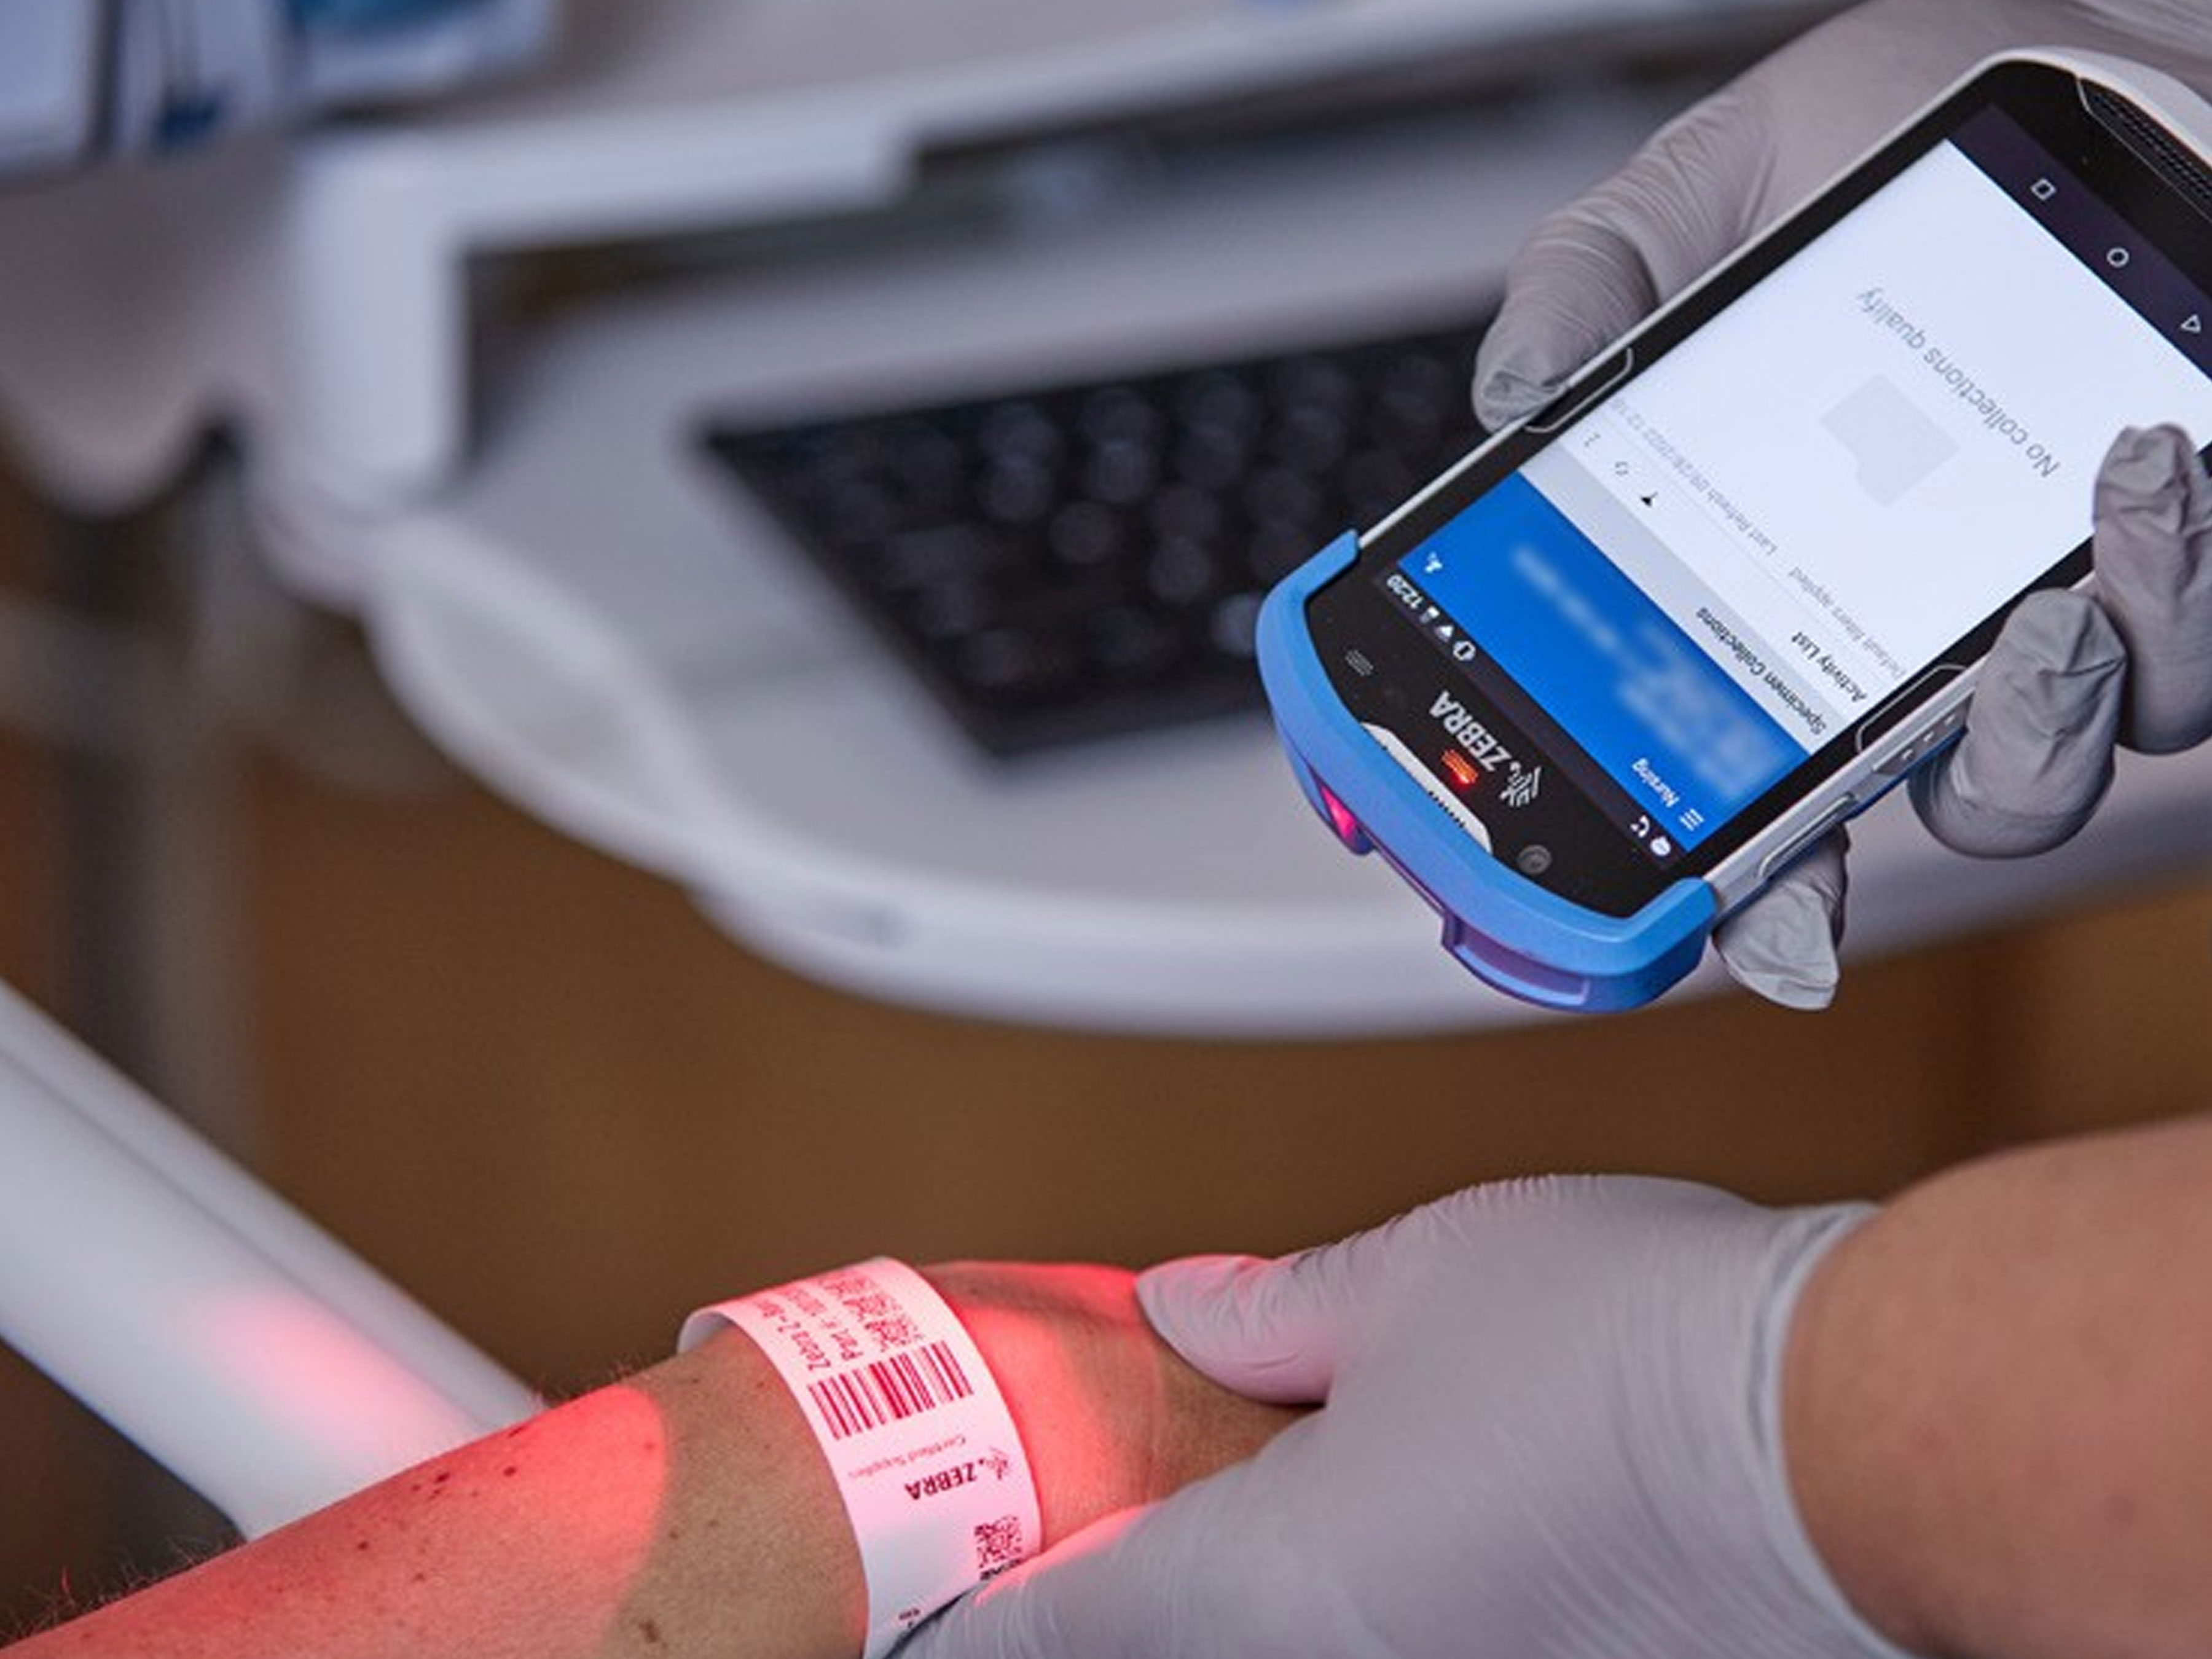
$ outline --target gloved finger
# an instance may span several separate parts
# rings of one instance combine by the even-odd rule
[[[1157,1504],[1112,1516],[973,1592],[918,1631],[899,1650],[903,1659],[1156,1659],[1168,1655],[1256,1656],[1300,1652],[1311,1632],[1282,1628],[1296,1620],[1282,1586],[1300,1582],[1249,1521],[1275,1508],[1255,1462],[1231,1467]]]
[[[1816,843],[1759,894],[1723,920],[1714,933],[1714,947],[1729,974],[1740,985],[1766,1000],[1792,1009],[1819,1010],[1832,1003],[1841,975],[1838,951],[1843,934],[1847,884],[1848,834],[1840,828]]]
[[[2105,610],[2084,594],[2050,591],[2031,595],[2014,610],[1984,667],[1961,740],[1911,777],[1911,796],[1924,823],[1939,839],[1957,850],[1984,856],[2021,856],[2049,849],[2065,841],[2087,821],[2111,782],[2125,684],[2128,653]]]
[[[1428,1206],[1341,1241],[1274,1261],[1238,1256],[1200,1256],[1164,1263],[1137,1276],[1138,1302],[1157,1334],[1200,1372],[1238,1395],[1277,1404],[1316,1404],[1326,1401],[1341,1365],[1362,1349],[1362,1333],[1388,1299],[1395,1253],[1437,1221],[1436,1206]]]
[[[1479,350],[1474,378],[1476,413],[1489,426],[1506,425],[1542,404],[1570,374],[1743,240],[1763,209],[1762,180],[1771,152],[1762,101],[1754,86],[1741,82],[1717,93],[1660,131],[1619,173],[1541,222],[1508,268],[1506,296]]]
[[[2130,28],[2113,29],[2094,16],[2094,3],[2021,20],[2000,3],[1931,9],[1922,0],[1874,0],[1849,9],[1794,40],[1659,132],[1617,176],[1544,221],[1509,270],[1507,295],[1477,361],[1476,410],[1487,425],[1502,425],[1540,406],[1573,370],[1816,188],[1870,142],[1976,61],[2023,39],[2049,37],[2124,52]],[[2178,40],[2160,61],[2170,72],[2186,73],[2204,59],[2201,21],[2190,8],[2188,20],[2155,27]]]
[[[1334,1376],[1337,1345],[1324,1310],[1298,1286],[1293,1261],[1219,1255],[1194,1257],[1164,1263],[1138,1275],[1137,1300],[1157,1334],[1202,1375],[1248,1398],[1282,1404],[1311,1404],[1325,1399]]]
[[[2128,653],[2127,686],[2120,726],[2121,739],[2136,750],[2160,754],[2187,748],[2212,735],[2212,484],[2188,436],[2172,426],[2124,432],[2110,450],[2096,482],[2094,554],[2098,594]]]

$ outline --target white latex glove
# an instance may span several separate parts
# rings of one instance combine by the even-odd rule
[[[1502,312],[1484,341],[1476,371],[1476,406],[1487,424],[1502,425],[1540,405],[1581,364],[1820,184],[1979,59],[2005,47],[2063,44],[2139,59],[2203,91],[2212,88],[2212,9],[2192,0],[1875,0],[1796,41],[1662,131],[1621,173],[1544,221],[1514,263]],[[1913,780],[1911,796],[1931,831],[1957,850],[1996,857],[2039,853],[2065,840],[2087,821],[2111,781],[2115,739],[2154,752],[2193,744],[2212,730],[2212,501],[2187,441],[2174,433],[2123,435],[2098,481],[2095,552],[2103,605],[2074,595],[2044,596],[2021,609],[1993,651],[1962,742]],[[1826,1006],[1835,990],[1843,916],[1845,843],[1839,834],[1720,926],[1715,947],[1739,982],[1775,1001],[1800,1008]]]
[[[1218,1256],[1173,1263],[1142,1276],[1139,1294],[1157,1329],[1197,1368],[1238,1393],[1283,1402],[1326,1402],[1257,1455],[1152,1508],[1109,1520],[976,1593],[909,1643],[915,1659],[1857,1659],[1896,1653],[1852,1613],[1814,1554],[1797,1519],[1778,1441],[1779,1371],[1793,1308],[1813,1266],[1863,1213],[1853,1208],[1767,1211],[1707,1188],[1662,1181],[1584,1177],[1474,1188],[1343,1243],[1275,1262]]]

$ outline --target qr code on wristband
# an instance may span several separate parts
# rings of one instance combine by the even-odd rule
[[[1011,1515],[974,1527],[978,1579],[989,1579],[1017,1565],[1026,1557],[1020,1517]]]

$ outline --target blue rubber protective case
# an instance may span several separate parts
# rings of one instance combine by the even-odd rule
[[[1630,918],[1608,917],[1551,894],[1474,846],[1344,706],[1323,671],[1305,621],[1307,601],[1322,585],[1351,567],[1358,553],[1358,537],[1348,532],[1281,581],[1263,605],[1258,625],[1258,661],[1276,724],[1301,787],[1316,811],[1353,853],[1376,849],[1443,917],[1443,946],[1484,981],[1540,1006],[1597,1012],[1631,1008],[1655,999],[1698,963],[1717,914],[1713,891],[1702,879],[1683,878]]]

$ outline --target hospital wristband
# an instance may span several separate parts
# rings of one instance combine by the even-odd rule
[[[745,1334],[776,1369],[811,1427],[833,1475],[859,1544],[869,1602],[866,1659],[878,1659],[931,1613],[1037,1550],[1041,1516],[1034,1480],[1011,1413],[981,1354],[957,1316],[925,1279],[902,1262],[882,1257],[696,1310],[684,1322],[678,1350],[690,1350],[726,1326]]]

